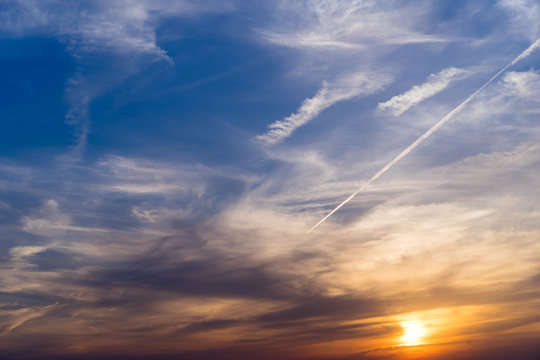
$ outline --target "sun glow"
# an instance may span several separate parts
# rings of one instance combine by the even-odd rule
[[[416,321],[405,321],[400,323],[404,331],[404,333],[402,337],[403,345],[413,346],[414,345],[418,345],[422,344],[422,340],[426,332],[424,327]]]

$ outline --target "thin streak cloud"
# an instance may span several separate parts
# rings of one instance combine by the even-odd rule
[[[369,95],[381,90],[390,82],[390,77],[373,75],[360,72],[355,74],[344,77],[333,83],[323,82],[322,86],[314,97],[305,99],[300,107],[296,112],[281,120],[275,122],[269,125],[269,131],[265,134],[256,136],[256,139],[267,145],[272,145],[282,141],[288,137],[299,127],[310,121],[316,117],[322,112],[328,108],[339,102],[351,99],[356,97]]]
[[[420,85],[416,85],[404,93],[393,97],[388,101],[379,103],[376,110],[391,112],[394,116],[398,116],[413,106],[439,93],[449,86],[450,83],[455,80],[461,75],[463,75],[465,71],[462,69],[452,67],[441,70],[443,71],[436,74],[432,74],[428,77],[427,81]]]

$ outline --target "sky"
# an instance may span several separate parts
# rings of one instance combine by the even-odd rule
[[[89,0],[1,0],[0,9],[0,360],[254,359],[267,360],[489,359],[540,360],[540,186],[540,2],[536,0],[349,0],[246,1],[242,0]]]

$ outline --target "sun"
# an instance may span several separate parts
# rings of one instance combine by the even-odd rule
[[[402,337],[403,345],[413,346],[414,345],[418,345],[422,344],[422,340],[426,332],[424,327],[416,321],[403,321],[400,325],[402,326],[404,333]]]

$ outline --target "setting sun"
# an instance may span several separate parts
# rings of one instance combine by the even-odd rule
[[[425,328],[417,322],[413,321],[405,321],[401,323],[404,333],[402,337],[403,345],[418,345],[422,343],[422,339],[425,334]]]

